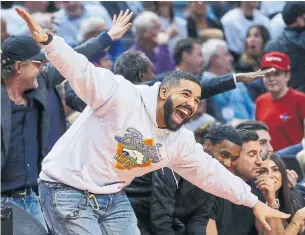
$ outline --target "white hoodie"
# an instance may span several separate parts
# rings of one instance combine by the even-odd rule
[[[70,128],[60,139],[43,161],[40,176],[42,180],[61,183],[97,194],[107,194],[119,192],[135,178],[163,167],[168,167],[193,184],[210,193],[229,200],[237,204],[253,207],[258,200],[256,196],[252,194],[249,186],[239,178],[230,173],[226,168],[204,151],[201,145],[196,144],[193,133],[183,127],[175,132],[157,128],[156,119],[157,100],[160,82],[151,87],[142,85],[136,86],[118,75],[114,75],[111,71],[96,67],[88,61],[86,57],[76,52],[64,42],[62,38],[55,36],[52,42],[43,48],[48,52],[48,59],[70,83],[78,96],[88,104],[85,110]]]

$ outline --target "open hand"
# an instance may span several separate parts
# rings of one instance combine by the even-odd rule
[[[116,15],[114,15],[111,29],[108,31],[108,35],[110,36],[112,40],[118,40],[123,37],[124,34],[131,28],[132,24],[130,23],[129,22],[133,14],[133,12],[130,12],[129,14],[129,9],[127,9],[124,14],[122,10],[121,10],[118,16]]]
[[[30,14],[23,10],[19,8],[16,8],[17,13],[24,19],[27,24],[32,36],[37,43],[45,42],[48,40],[48,36],[46,32],[32,17]]]
[[[252,82],[260,78],[262,78],[267,74],[271,72],[273,72],[277,70],[274,68],[270,68],[268,69],[262,70],[260,69],[254,72],[244,73],[238,73],[236,74],[236,78],[237,82],[251,83]]]
[[[263,225],[266,230],[270,231],[271,229],[270,225],[266,222],[266,219],[271,218],[286,219],[290,217],[290,215],[281,212],[273,209],[269,207],[265,204],[260,201],[258,201],[252,209],[253,209],[253,212],[257,220]]]

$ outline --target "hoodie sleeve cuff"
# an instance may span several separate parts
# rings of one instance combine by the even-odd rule
[[[48,54],[52,52],[61,47],[62,41],[64,41],[63,38],[62,38],[58,36],[53,36],[53,38],[51,42],[49,44],[45,45],[41,44],[43,48],[47,53]]]
[[[244,206],[248,206],[247,207],[253,208],[258,201],[258,197],[256,196],[252,193],[250,193],[249,197],[247,199],[244,204]]]

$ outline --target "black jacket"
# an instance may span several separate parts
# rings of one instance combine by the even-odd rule
[[[276,39],[269,42],[265,47],[265,52],[279,51],[285,53],[290,57],[291,63],[291,79],[288,84],[291,87],[300,91],[305,92],[305,28],[287,27],[284,30],[283,34]]]
[[[164,168],[164,176],[162,170],[162,169],[146,175],[142,177],[135,178],[133,182],[124,189],[131,203],[139,221],[140,227],[143,226],[153,234],[160,235],[166,234],[169,235],[181,234],[190,235],[204,235],[209,218],[208,213],[211,209],[214,196],[196,187],[176,174],[175,175],[178,182],[178,189],[172,172],[169,168]]]
[[[55,86],[63,82],[65,78],[49,63],[44,69],[38,76],[38,80],[39,86],[38,88],[29,92],[28,96],[34,99],[40,103],[42,107],[40,111],[39,133],[39,137],[40,150],[39,159],[42,160],[45,155],[44,151],[46,146],[48,136],[50,129],[50,116],[48,108],[48,91],[55,88]],[[1,150],[1,167],[2,169],[5,165],[10,144],[11,122],[11,106],[9,97],[5,87],[3,83],[1,83]],[[103,44],[102,38],[103,33],[95,38],[91,39],[86,42],[75,48],[76,51],[88,57],[93,57],[97,56],[99,52],[105,48]]]

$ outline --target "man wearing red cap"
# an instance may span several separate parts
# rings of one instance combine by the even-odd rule
[[[264,84],[268,92],[258,97],[256,101],[256,119],[265,123],[268,125],[270,134],[272,139],[271,143],[275,151],[293,145],[300,143],[304,135],[303,131],[304,129],[305,107],[305,94],[302,93],[288,87],[288,83],[290,79],[290,58],[286,54],[279,52],[271,52],[264,55],[261,62],[261,69],[272,67],[276,68],[276,71],[266,75],[263,79]]]

